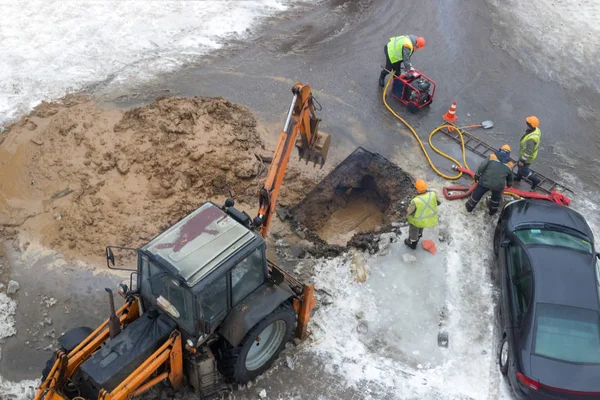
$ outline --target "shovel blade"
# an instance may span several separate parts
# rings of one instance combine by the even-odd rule
[[[482,128],[485,129],[489,129],[493,127],[494,125],[493,121],[489,120],[486,120],[481,123]]]

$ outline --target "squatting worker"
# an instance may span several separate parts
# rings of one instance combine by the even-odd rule
[[[409,237],[404,240],[404,244],[410,248],[415,250],[419,241],[422,236],[423,229],[435,226],[438,221],[438,205],[440,205],[435,192],[427,190],[427,183],[423,180],[419,179],[415,182],[414,186],[417,191],[417,195],[412,199],[407,210],[407,220],[409,224]]]
[[[478,184],[465,205],[468,212],[472,211],[486,192],[491,191],[491,198],[488,204],[489,214],[494,215],[498,210],[505,186],[511,187],[513,183],[513,172],[512,174],[513,165],[510,158],[510,145],[504,144],[498,151],[490,155],[489,159],[482,162],[479,167],[475,175],[475,180]]]
[[[401,74],[401,64],[404,63],[405,70],[412,69],[412,65],[410,62],[411,57],[415,49],[422,49],[426,43],[425,38],[412,35],[404,35],[402,36],[392,37],[384,47],[384,51],[386,59],[386,68],[380,72],[379,84],[382,88],[385,84],[385,78],[389,71],[393,70],[397,76]]]
[[[519,181],[524,177],[529,179],[532,183],[531,190],[535,190],[540,181],[529,168],[537,156],[541,137],[541,131],[539,128],[539,119],[533,115],[526,118],[526,124],[527,128],[520,141],[520,153],[518,163],[518,171],[515,180]]]

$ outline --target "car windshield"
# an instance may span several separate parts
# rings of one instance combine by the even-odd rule
[[[581,363],[589,363],[600,364],[600,316],[598,312],[580,308],[541,303],[537,305],[536,318],[536,328],[534,354],[568,362]]]
[[[186,330],[191,333],[194,333],[193,318],[192,295],[189,290],[181,285],[178,281],[165,271],[151,261],[146,256],[142,256],[141,281],[141,293],[144,299],[150,302],[169,315],[174,319]]]
[[[555,230],[543,229],[523,229],[515,231],[515,235],[526,245],[544,245],[565,247],[586,252],[593,255],[593,247],[590,242],[577,236]]]

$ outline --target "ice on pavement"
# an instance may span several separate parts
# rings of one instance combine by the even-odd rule
[[[491,246],[494,224],[485,210],[479,209],[472,214],[466,215],[463,202],[444,202],[440,209],[440,229],[444,230],[448,240],[439,244],[437,229],[425,230],[424,239],[434,239],[438,244],[438,252],[435,256],[421,249],[413,253],[418,259],[417,264],[403,264],[402,254],[409,251],[402,242],[407,232],[391,245],[389,253],[383,256],[370,256],[366,258],[369,279],[363,284],[354,281],[349,268],[350,257],[324,261],[317,266],[315,278],[317,293],[333,303],[318,309],[314,317],[315,345],[310,349],[327,361],[331,373],[341,373],[349,386],[372,384],[385,387],[399,399],[414,398],[426,399],[447,398],[497,399],[506,397],[504,389],[498,384],[501,379],[496,365],[494,327],[494,291],[490,275],[493,258]],[[449,332],[449,348],[438,347],[437,336],[440,331]]]
[[[33,380],[24,380],[17,383],[5,380],[0,375],[0,399],[28,400],[34,397],[34,390],[39,383]],[[6,338],[16,334],[14,315],[15,315],[17,306],[16,302],[10,298],[4,293],[0,293],[0,345],[5,338]]]
[[[492,7],[494,19],[502,28],[494,33],[493,41],[498,43],[521,63],[545,79],[559,82],[566,86],[579,88],[586,86],[600,92],[600,70],[596,61],[600,58],[600,2],[596,0],[563,1],[547,0],[526,1],[521,0],[487,0]],[[513,29],[516,25],[520,29]],[[528,56],[535,53],[535,57]]]
[[[117,85],[130,81],[138,83],[151,79],[162,72],[170,71],[222,45],[226,39],[243,37],[260,19],[286,8],[290,0],[210,1],[167,1],[163,2],[121,1],[31,1],[3,2],[0,31],[0,126],[26,112],[43,100],[57,99],[68,93],[77,92],[91,85],[107,80]]]

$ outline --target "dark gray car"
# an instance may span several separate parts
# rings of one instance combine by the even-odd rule
[[[502,373],[507,377],[518,399],[585,399],[600,398],[600,302],[599,293],[600,271],[592,232],[584,218],[572,209],[543,200],[517,200],[506,205],[500,216],[494,237],[494,250],[497,255],[501,295],[501,339],[499,347],[499,362]]]

